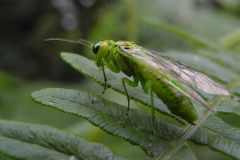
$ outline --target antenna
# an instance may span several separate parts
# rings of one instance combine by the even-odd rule
[[[73,40],[71,40],[60,38],[50,38],[48,39],[44,39],[44,41],[63,41],[72,43],[76,43],[84,45],[91,48],[93,45],[93,43],[89,41],[82,39],[76,40],[78,41]]]

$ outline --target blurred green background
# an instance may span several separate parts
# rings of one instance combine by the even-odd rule
[[[30,98],[31,93],[42,88],[55,87],[82,90],[97,94],[102,91],[102,87],[90,80],[85,78],[61,60],[59,56],[60,52],[70,52],[80,54],[92,59],[93,55],[91,51],[81,45],[58,41],[44,42],[43,40],[47,38],[63,38],[75,40],[82,38],[95,42],[106,39],[134,41],[141,46],[160,52],[162,51],[175,50],[195,52],[198,48],[188,41],[172,33],[158,29],[143,22],[143,18],[152,18],[209,38],[220,42],[221,43],[225,36],[238,31],[240,24],[240,0],[234,0],[140,0],[136,1],[132,0],[52,0],[46,1],[34,0],[0,0],[0,54],[0,118],[2,119],[49,125],[69,131],[79,135],[84,138],[91,141],[102,143],[110,148],[120,155],[129,157],[133,159],[139,159],[146,158],[146,154],[139,149],[118,138],[108,135],[98,128],[93,126],[84,120],[34,103]],[[228,157],[214,152],[205,147],[197,147],[193,144],[191,144],[195,152],[200,159],[210,159],[213,157],[220,157],[223,159],[228,159]],[[114,100],[125,105],[126,101],[125,97],[110,90],[103,97]],[[230,46],[232,51],[240,51],[240,45],[234,43]],[[8,159],[1,156],[0,154],[0,159]]]

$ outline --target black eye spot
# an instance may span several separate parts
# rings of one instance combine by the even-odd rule
[[[100,45],[101,44],[97,43],[93,45],[92,51],[93,51],[96,55],[99,49]]]

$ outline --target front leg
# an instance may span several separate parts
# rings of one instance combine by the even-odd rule
[[[101,63],[101,67],[103,72],[104,80],[104,88],[101,94],[100,94],[96,97],[91,99],[91,103],[95,103],[93,102],[95,101],[99,98],[104,94],[106,89],[107,89],[107,77],[106,75],[104,66],[106,66],[112,71],[116,73],[119,73],[120,71],[120,69],[112,65],[107,61],[104,59],[102,59]]]

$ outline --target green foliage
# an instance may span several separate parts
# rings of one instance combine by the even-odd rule
[[[182,61],[194,67],[205,74],[225,85],[233,95],[240,96],[240,83],[239,30],[240,22],[237,17],[240,3],[236,0],[226,1],[222,0],[200,1],[185,0],[170,2],[163,0],[149,2],[141,0],[130,2],[126,0],[114,6],[104,6],[101,1],[97,1],[98,5],[95,9],[81,8],[79,14],[81,18],[77,27],[71,31],[59,33],[63,29],[59,27],[59,15],[55,16],[44,13],[44,17],[38,16],[32,18],[39,23],[19,27],[24,29],[28,26],[36,26],[28,30],[33,32],[27,37],[21,29],[13,32],[12,27],[7,27],[10,31],[2,36],[11,37],[9,43],[2,43],[2,49],[10,46],[1,59],[1,64],[16,66],[14,68],[31,71],[41,78],[50,75],[58,80],[61,74],[68,73],[53,53],[57,53],[62,50],[68,50],[72,48],[72,52],[84,54],[88,52],[80,52],[81,47],[74,44],[42,43],[38,41],[50,37],[57,37],[73,39],[84,38],[95,41],[107,39],[134,41],[140,45],[156,51],[168,50],[162,53]],[[228,97],[214,97],[201,93],[205,99],[218,113],[214,115],[196,102],[194,106],[199,114],[199,119],[195,126],[187,124],[183,125],[170,123],[156,119],[153,146],[153,153],[156,159],[199,159],[199,154],[195,149],[205,145],[207,151],[217,153],[225,158],[240,159],[240,132],[239,128],[240,104]],[[150,115],[131,108],[125,129],[120,126],[126,112],[126,107],[101,98],[91,105],[90,101],[95,95],[75,90],[55,88],[50,88],[33,92],[32,97],[35,102],[69,113],[64,115],[75,118],[82,117],[115,137],[119,137],[147,152],[150,133]],[[101,145],[87,142],[75,135],[48,127],[0,120],[0,153],[15,159],[110,159],[125,159],[115,155],[112,151]],[[54,84],[42,85],[44,82],[23,85],[19,82],[12,81],[14,77],[8,77],[4,75],[1,79],[0,105],[2,114],[4,119],[13,119],[11,110],[15,110],[24,121],[31,117],[39,123],[54,122],[48,119],[62,113],[50,109],[43,112],[37,109],[32,112],[31,108],[37,108],[33,104],[22,102],[22,96],[26,96],[33,90],[37,90],[46,86],[57,87],[77,88],[79,84],[73,86]],[[79,55],[62,52],[61,56],[64,61],[89,78],[102,85],[104,84],[102,72],[95,66],[93,62]],[[118,92],[123,93],[121,78],[126,75],[113,73],[106,69],[106,73],[109,80],[107,86]],[[139,102],[145,106],[149,106],[149,96],[143,93],[141,87],[135,88],[127,87],[132,100]],[[154,101],[156,110],[182,123],[183,120],[170,113],[166,106],[155,96]],[[55,118],[61,126],[67,125],[65,117]],[[27,55],[34,54],[35,59],[29,59]],[[209,155],[203,151],[201,158]],[[15,41],[11,40],[13,35],[18,37]],[[42,63],[54,65],[44,67]],[[80,130],[86,130],[83,126],[79,126]],[[4,16],[6,20],[13,16]],[[5,21],[5,25],[13,24]],[[74,77],[69,74],[64,77]],[[88,145],[86,152],[82,151]],[[133,152],[133,158],[138,156]],[[215,2],[216,6],[209,4]],[[234,119],[230,121],[223,118]],[[36,70],[44,70],[36,73]],[[147,159],[147,155],[141,159]],[[175,49],[169,51],[170,47]],[[17,61],[22,63],[11,63]],[[39,114],[43,118],[38,118]],[[15,12],[20,16],[19,12]],[[40,21],[37,17],[41,17]],[[19,24],[17,20],[15,24]]]
[[[141,147],[146,153],[148,148],[148,141],[150,136],[151,126],[149,115],[144,114],[136,110],[131,109],[129,115],[126,127],[122,128],[120,125],[126,112],[126,108],[115,103],[102,99],[98,100],[93,104],[90,103],[91,98],[97,96],[78,91],[58,89],[46,89],[35,92],[31,96],[39,103],[56,108],[68,113],[83,117],[104,130],[110,134],[123,138],[133,144]],[[177,157],[179,159],[189,159],[189,155],[193,160],[194,154],[188,147],[186,141],[191,141],[196,144],[205,145],[216,151],[227,155],[234,158],[238,159],[240,155],[238,151],[240,148],[239,141],[240,143],[240,130],[225,123],[219,118],[214,115],[209,111],[205,110],[199,114],[199,119],[195,126],[189,125],[185,127],[178,127],[171,124],[156,120],[155,127],[156,131],[154,135],[153,146],[153,153],[156,159],[166,158],[173,159]],[[76,69],[90,78],[103,85],[103,78],[101,73],[95,66],[93,62],[76,54],[62,53],[61,55],[64,60]],[[218,112],[229,113],[239,115],[240,112],[239,103],[229,99],[220,104],[220,98],[214,98],[211,107],[216,108]],[[118,76],[122,76],[111,72],[107,72],[109,80],[109,87],[122,93],[121,81]],[[143,94],[142,89],[128,88],[130,96],[141,103],[149,105],[147,100],[149,96],[141,96]],[[162,103],[156,99],[156,107],[162,112],[166,114],[170,114]],[[183,153],[188,152],[188,154]]]
[[[111,151],[102,145],[90,142],[87,141],[67,132],[58,130],[52,127],[36,125],[0,120],[0,150],[3,154],[7,155],[12,158],[16,159],[35,160],[67,160],[90,159],[94,160],[99,159],[126,159],[117,156]]]
[[[95,125],[101,128],[110,134],[121,138],[141,148],[146,152],[148,151],[149,138],[151,133],[150,116],[134,109],[130,109],[129,116],[127,120],[125,129],[120,126],[127,108],[116,103],[100,98],[94,103],[90,103],[91,99],[97,96],[84,92],[73,90],[54,88],[49,88],[32,93],[33,100],[39,103],[86,119]],[[186,124],[186,126],[181,127],[165,122],[156,119],[152,151],[153,155],[156,159],[197,159],[194,153],[188,145],[188,142],[192,142],[198,145],[205,145],[215,151],[229,156],[236,159],[240,158],[239,150],[240,148],[240,129],[227,124],[222,120],[211,112],[202,106],[194,104],[199,113],[199,118],[195,125]],[[108,150],[105,152],[95,148],[94,145],[87,142],[77,137],[64,132],[46,127],[35,126],[12,122],[5,122],[4,120],[0,126],[5,128],[0,128],[2,138],[0,148],[1,152],[11,157],[26,159],[42,159],[43,155],[51,159],[58,157],[65,159],[73,156],[80,159],[84,158],[91,159],[95,155],[100,159],[104,159],[110,155],[114,154]],[[200,51],[199,55],[184,54],[178,51],[173,51],[168,54],[193,64],[197,68],[202,69],[207,74],[223,82],[229,83],[232,88],[239,83],[237,73],[239,69],[234,69],[233,64],[237,64],[238,58],[229,58],[225,61],[225,56],[221,53],[217,53],[206,51]],[[78,71],[102,85],[104,85],[104,81],[102,73],[95,65],[93,61],[76,54],[66,53],[61,53],[62,59]],[[215,98],[211,100],[211,107],[222,113],[231,113],[239,116],[240,112],[239,103],[229,98],[221,102],[221,98]],[[106,69],[107,78],[109,78],[108,87],[113,89],[118,92],[124,93],[121,82],[122,73],[115,74]],[[135,100],[145,105],[149,106],[149,97],[144,94],[141,88],[134,88],[128,87],[129,95]],[[174,118],[182,122],[182,120],[169,112],[167,108],[159,99],[155,97],[155,106],[157,110]],[[80,140],[86,147],[85,143],[89,144],[88,152],[77,152],[82,149],[75,149]],[[15,147],[13,152],[3,146]],[[200,68],[202,62],[209,64]],[[220,54],[218,58],[214,57],[213,54]],[[23,154],[28,150],[32,151],[27,154]],[[226,74],[221,74],[224,69]],[[24,149],[17,149],[23,146]],[[222,63],[220,66],[218,62]],[[206,70],[208,68],[213,70]],[[205,98],[211,99],[207,96]]]
[[[160,22],[157,20],[146,18],[145,17],[142,21],[145,23],[156,27],[173,33],[188,40],[193,43],[199,47],[209,49],[213,49],[218,50],[216,49],[221,49],[221,46],[216,43],[217,42],[211,41],[211,40],[199,35],[193,33],[189,34],[190,33],[179,29],[178,28],[168,24],[161,22]]]

